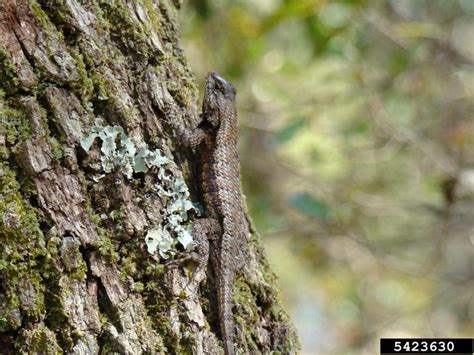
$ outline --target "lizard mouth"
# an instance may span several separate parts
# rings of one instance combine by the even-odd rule
[[[206,82],[207,82],[206,89],[207,92],[211,91],[218,92],[228,98],[232,98],[236,96],[236,91],[233,85],[216,73],[211,71],[208,75]]]

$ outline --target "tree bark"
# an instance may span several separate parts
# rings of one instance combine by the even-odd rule
[[[127,354],[150,353],[222,353],[216,314],[216,295],[211,272],[188,267],[164,268],[162,258],[147,249],[146,239],[152,229],[163,224],[170,197],[157,191],[157,168],[124,172],[126,165],[134,164],[133,153],[129,152],[125,163],[114,160],[107,170],[104,154],[118,154],[118,144],[136,149],[159,149],[170,161],[162,172],[176,181],[183,175],[191,191],[191,200],[199,203],[199,194],[193,179],[191,156],[178,145],[162,123],[166,120],[194,126],[198,121],[197,90],[178,40],[177,17],[180,0],[3,0],[0,5],[0,170],[0,346],[3,353],[59,353],[92,354],[113,352]],[[298,345],[295,331],[280,304],[274,276],[269,268],[256,231],[251,231],[250,254],[245,273],[238,276],[234,288],[235,343],[242,352],[294,352]],[[105,131],[112,135],[112,146],[106,147]],[[188,219],[198,218],[190,211]],[[90,137],[90,148],[83,141]]]

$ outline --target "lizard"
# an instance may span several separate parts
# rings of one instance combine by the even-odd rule
[[[233,340],[235,327],[232,309],[232,292],[235,275],[244,265],[247,252],[248,227],[242,194],[239,156],[237,142],[237,126],[236,91],[233,85],[212,71],[206,78],[202,110],[201,121],[195,129],[189,130],[178,124],[173,124],[180,141],[197,152],[198,158],[201,193],[203,200],[205,218],[197,219],[191,231],[198,244],[194,257],[199,263],[207,265],[209,259],[216,282],[220,331],[226,355],[233,355],[235,352]]]

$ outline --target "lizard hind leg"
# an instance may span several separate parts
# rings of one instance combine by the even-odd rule
[[[212,218],[202,218],[194,221],[192,228],[192,232],[193,240],[195,245],[193,250],[180,253],[177,258],[166,263],[166,268],[170,269],[174,269],[189,262],[197,263],[198,268],[206,267],[209,259],[209,240],[217,239],[222,228],[217,220]]]

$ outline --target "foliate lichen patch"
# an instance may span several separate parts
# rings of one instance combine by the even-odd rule
[[[88,152],[96,138],[100,138],[102,142],[101,149],[101,165],[104,172],[109,173],[115,170],[119,170],[130,179],[131,179],[133,172],[133,165],[136,148],[134,144],[125,133],[122,127],[115,125],[116,126],[105,125],[103,120],[98,118],[89,135],[81,139],[80,143],[83,149]]]
[[[101,140],[101,167],[104,173],[109,173],[113,171],[121,171],[129,180],[133,178],[133,173],[146,173],[150,171],[156,173],[157,181],[151,189],[154,193],[168,201],[162,224],[155,226],[149,230],[145,237],[148,252],[153,255],[158,253],[160,257],[165,259],[175,255],[177,243],[181,244],[186,249],[190,249],[193,245],[189,222],[189,211],[193,210],[197,213],[199,212],[189,199],[190,195],[188,188],[182,177],[173,175],[170,168],[173,162],[158,149],[150,150],[145,142],[139,150],[135,144],[125,133],[122,127],[106,125],[102,119],[98,117],[90,133],[81,139],[80,143],[83,149],[88,152],[97,138]]]

